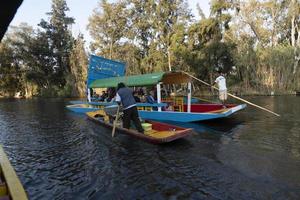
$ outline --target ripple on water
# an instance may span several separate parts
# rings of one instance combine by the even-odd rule
[[[28,193],[31,199],[295,199],[300,196],[298,189],[300,185],[299,174],[300,163],[299,152],[300,143],[299,138],[299,116],[292,119],[292,115],[285,115],[280,119],[275,119],[250,109],[243,113],[238,114],[227,120],[195,125],[202,130],[186,139],[162,146],[148,144],[118,133],[115,138],[111,139],[111,131],[86,120],[84,116],[71,113],[64,109],[65,102],[58,100],[28,100],[26,101],[14,101],[0,102],[0,138],[8,155]],[[287,113],[287,108],[282,105],[275,109],[282,109]]]

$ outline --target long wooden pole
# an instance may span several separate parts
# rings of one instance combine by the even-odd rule
[[[260,106],[246,100],[236,96],[230,93],[226,93],[230,96],[246,103],[253,106],[261,109],[270,113],[274,114],[274,115],[279,117],[280,115],[272,111]],[[217,90],[218,90],[218,88],[209,84],[206,82],[201,80],[196,77],[185,72],[182,73],[184,73],[191,77],[200,82]]]
[[[114,137],[115,131],[119,116],[120,105],[118,105],[116,117],[113,124],[112,135],[112,137]]]

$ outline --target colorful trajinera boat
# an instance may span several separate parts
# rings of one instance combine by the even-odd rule
[[[2,147],[0,145],[0,200],[28,200],[27,195],[21,183],[16,174],[7,157]]]
[[[161,121],[194,122],[198,121],[215,119],[227,117],[245,108],[246,104],[237,105],[235,104],[226,104],[225,107],[221,104],[192,104],[191,101],[192,97],[191,92],[191,77],[183,72],[158,72],[156,73],[130,76],[122,77],[114,77],[95,80],[88,85],[89,88],[101,88],[116,87],[119,82],[124,82],[128,87],[151,86],[156,86],[157,94],[157,104],[153,105],[141,106],[137,104],[139,112],[139,116],[144,119],[156,120]],[[184,99],[172,98],[162,98],[161,93],[161,88],[162,84],[183,84],[187,84],[187,103],[184,103]]]
[[[167,143],[178,139],[183,138],[191,134],[193,129],[189,128],[184,128],[164,123],[147,120],[145,120],[142,124],[145,130],[144,134],[138,132],[137,130],[133,129],[128,129],[122,128],[120,123],[116,123],[119,125],[115,129],[123,133],[134,137],[145,141],[151,143],[156,144]],[[104,110],[97,110],[99,111],[89,112],[88,111],[87,115],[89,119],[106,127],[111,128],[113,127],[113,123],[110,123],[110,121],[109,117]]]

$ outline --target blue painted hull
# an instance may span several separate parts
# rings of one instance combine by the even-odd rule
[[[230,108],[223,112],[209,112],[197,113],[193,112],[193,113],[182,112],[164,111],[161,112],[157,111],[153,111],[139,110],[139,116],[144,119],[163,121],[185,122],[195,122],[199,121],[216,119],[220,118],[224,118],[229,116],[236,112],[245,108],[247,104],[241,104],[243,105],[238,105],[234,107]],[[91,104],[93,105],[86,104],[82,104],[72,105],[66,106],[66,108],[74,112],[79,113],[84,113],[99,110],[99,104],[101,104],[101,106],[106,106],[111,105],[114,103],[104,102],[95,102]]]
[[[208,120],[227,117],[240,110],[244,109],[246,106],[246,104],[242,104],[231,108],[223,112],[217,113],[210,112],[202,113],[194,113],[180,112],[164,111],[160,112],[156,111],[145,111],[143,110],[139,111],[139,116],[144,119],[149,119],[154,120],[165,121],[186,122],[194,122],[199,121]]]
[[[100,109],[95,107],[89,106],[87,105],[89,104],[75,104],[77,105],[72,105],[66,106],[67,109],[73,112],[80,113],[85,114],[83,113],[95,111]]]
[[[73,105],[78,104],[86,104],[89,102],[85,101],[76,100],[72,101],[69,101],[69,103]]]

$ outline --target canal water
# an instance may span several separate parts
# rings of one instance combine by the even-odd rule
[[[0,141],[31,199],[43,200],[52,199],[224,199],[300,199],[300,97],[294,96],[280,96],[276,97],[246,97],[247,99],[281,114],[279,118],[250,106],[244,110],[227,119],[195,124],[191,124],[195,129],[195,133],[187,138],[164,145],[154,145],[143,142],[117,132],[115,138],[111,139],[111,131],[88,120],[84,116],[73,113],[65,109],[68,100],[60,99],[8,100],[0,100]]]

